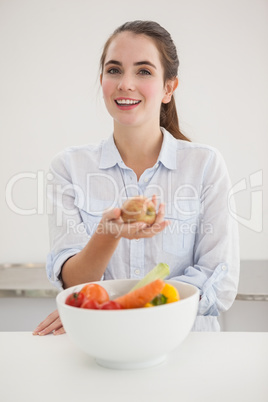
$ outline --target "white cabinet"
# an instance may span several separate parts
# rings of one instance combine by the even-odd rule
[[[251,331],[256,332],[263,331],[268,332],[268,261],[241,261],[241,266],[240,279],[237,297],[231,308],[220,316],[219,320],[222,331]]]
[[[45,319],[47,315],[56,309],[56,305],[55,298],[51,298],[45,297],[41,298],[37,297],[0,297],[0,331],[33,331],[39,323]]]
[[[23,265],[17,264],[2,264],[0,267],[0,331],[33,331],[39,323],[45,319],[47,315],[56,309],[56,303],[55,298],[58,292],[50,283],[47,278],[44,264],[27,264]]]

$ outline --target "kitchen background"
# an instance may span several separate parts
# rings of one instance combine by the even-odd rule
[[[230,212],[239,223],[241,259],[240,299],[236,301],[230,311],[221,317],[223,330],[268,330],[268,215],[267,190],[268,78],[268,0],[165,0],[137,0],[130,2],[120,0],[96,2],[85,0],[0,0],[0,7],[0,118],[1,141],[0,154],[1,216],[0,239],[0,330],[31,330],[55,307],[54,291],[45,278],[44,266],[49,246],[47,222],[46,193],[48,167],[53,156],[65,147],[99,141],[112,133],[112,121],[105,109],[99,84],[99,60],[104,42],[114,29],[127,20],[142,19],[156,20],[169,30],[177,46],[180,60],[179,85],[176,96],[182,131],[194,141],[209,144],[218,148],[226,161],[232,181],[237,212],[230,207]]]

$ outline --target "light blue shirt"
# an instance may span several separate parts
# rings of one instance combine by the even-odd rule
[[[169,278],[192,284],[199,288],[201,297],[199,304],[198,314],[193,330],[219,330],[217,315],[230,308],[236,296],[239,276],[239,245],[237,224],[228,209],[228,196],[231,186],[226,166],[219,152],[210,146],[175,139],[172,135],[162,128],[164,137],[162,147],[157,161],[154,166],[145,170],[138,180],[134,171],[125,165],[114,142],[113,135],[99,144],[71,147],[56,155],[51,164],[48,187],[49,211],[49,225],[51,249],[47,259],[47,274],[50,281],[61,290],[62,284],[60,277],[61,267],[66,260],[83,249],[96,229],[103,213],[108,208],[120,207],[127,198],[140,194],[150,198],[155,193],[158,201],[165,203],[166,217],[171,223],[164,231],[148,239],[131,240],[122,238],[103,275],[103,280],[125,278],[140,279],[158,263],[163,262],[168,264],[171,272]]]

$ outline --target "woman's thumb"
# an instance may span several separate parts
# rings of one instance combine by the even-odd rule
[[[103,218],[103,219],[108,220],[114,220],[119,218],[121,214],[121,212],[120,208],[116,208],[109,210],[105,212],[104,211]]]

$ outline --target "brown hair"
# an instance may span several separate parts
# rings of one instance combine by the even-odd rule
[[[173,79],[177,77],[178,73],[179,62],[175,45],[169,33],[159,24],[153,21],[144,21],[138,20],[136,21],[126,22],[115,30],[105,43],[100,61],[101,73],[103,70],[104,63],[109,46],[117,34],[128,31],[138,35],[145,35],[153,39],[158,50],[159,51],[162,64],[164,71],[164,82],[169,79]],[[176,107],[174,96],[172,95],[170,102],[166,104],[162,103],[160,113],[160,125],[172,134],[175,138],[183,140],[190,141],[180,130],[178,117]]]

